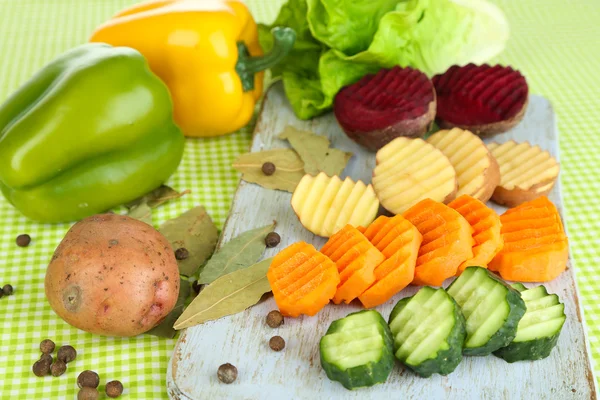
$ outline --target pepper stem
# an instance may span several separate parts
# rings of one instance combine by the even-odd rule
[[[296,35],[295,31],[288,27],[276,27],[271,30],[273,37],[273,46],[270,52],[261,56],[251,56],[245,43],[241,41],[237,43],[238,51],[238,60],[235,68],[241,80],[244,91],[250,91],[254,89],[254,77],[255,73],[265,70],[273,66],[283,59],[292,49],[295,41]]]

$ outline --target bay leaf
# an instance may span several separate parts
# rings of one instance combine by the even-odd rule
[[[213,253],[219,236],[218,231],[210,216],[206,211],[203,206],[197,206],[175,218],[167,221],[160,226],[158,230],[164,235],[171,244],[174,252],[180,248],[184,248],[188,250],[189,255],[187,259],[177,261],[179,266],[180,274],[187,276],[195,275],[199,267],[209,259]]]
[[[266,276],[272,257],[259,262],[247,268],[238,270],[222,276],[203,289],[190,304],[174,324],[174,329],[179,330],[240,312],[259,302],[263,294],[272,290]]]
[[[152,227],[152,209],[145,203],[140,203],[142,204],[136,205],[129,209],[128,216],[139,220],[146,223]]]
[[[296,152],[291,149],[274,149],[258,152],[246,153],[242,154],[234,161],[233,166],[235,169],[242,173],[242,179],[248,182],[258,184],[265,188],[293,192],[297,185],[304,175],[304,164]],[[271,175],[265,175],[262,171],[262,165],[267,162],[272,162],[276,168],[275,172]]]
[[[200,284],[209,284],[221,276],[249,266],[259,260],[266,247],[265,238],[268,233],[272,232],[275,227],[275,221],[273,224],[247,231],[232,239],[221,247],[211,258],[201,271],[198,280]]]
[[[143,204],[147,204],[151,208],[155,208],[165,203],[170,200],[179,198],[186,194],[191,192],[188,190],[181,192],[179,192],[170,187],[166,185],[161,185],[161,186],[148,193],[143,196],[128,203],[124,205],[130,209],[137,205]]]
[[[328,176],[339,175],[342,173],[353,154],[334,148],[330,148],[330,142],[328,138],[308,131],[302,131],[288,125],[283,132],[279,135],[279,138],[288,140],[293,149],[296,151],[304,163],[304,169],[307,174],[316,175],[320,172],[325,172]]]
[[[186,279],[180,278],[180,287],[178,299],[172,311],[164,318],[162,322],[150,330],[145,333],[147,334],[167,338],[173,338],[176,334],[176,330],[172,327],[184,310],[185,304],[190,294],[191,290],[190,282]]]

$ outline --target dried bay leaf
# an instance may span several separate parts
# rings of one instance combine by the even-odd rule
[[[152,227],[152,209],[145,203],[141,203],[143,204],[136,205],[130,208],[129,212],[127,214],[129,217],[134,218],[146,223]]]
[[[158,230],[166,237],[175,251],[179,248],[184,248],[188,250],[189,255],[187,259],[177,261],[179,266],[180,274],[186,276],[190,276],[194,275],[200,266],[206,262],[213,253],[219,236],[218,231],[210,216],[202,206],[198,206],[189,210],[178,217],[167,221],[160,226]]]
[[[265,151],[241,154],[233,163],[233,167],[237,170],[242,173],[242,179],[249,182],[258,184],[265,188],[293,192],[297,185],[304,175],[304,163],[293,149],[275,149]],[[267,162],[272,162],[276,168],[275,172],[271,175],[265,175],[262,171],[262,165]]]
[[[162,322],[150,330],[145,333],[159,337],[172,338],[176,335],[176,330],[172,327],[182,313],[185,306],[186,301],[190,294],[191,290],[190,282],[186,279],[180,278],[180,286],[178,299],[172,311],[164,318]]]
[[[342,173],[353,154],[334,148],[330,148],[330,142],[328,138],[311,132],[299,130],[291,126],[287,126],[283,132],[279,135],[279,138],[288,140],[290,144],[300,157],[304,163],[304,168],[305,172],[312,175],[316,175],[320,172],[325,172],[328,176],[339,175]]]
[[[265,238],[268,233],[272,232],[275,227],[275,221],[273,224],[247,231],[232,239],[221,247],[201,270],[198,280],[200,284],[209,284],[221,276],[249,266],[259,260],[266,247]]]
[[[188,189],[182,192],[178,192],[172,188],[166,185],[161,185],[161,186],[141,197],[124,205],[130,209],[137,205],[145,204],[151,208],[155,208],[165,203],[170,200],[179,198],[186,194],[191,192]]]
[[[198,296],[194,299],[175,323],[174,329],[179,330],[240,312],[260,301],[263,294],[272,290],[266,276],[272,259],[270,258],[259,262],[247,268],[238,270],[220,277],[202,290]]]

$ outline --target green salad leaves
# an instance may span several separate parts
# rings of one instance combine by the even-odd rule
[[[337,93],[342,87],[355,82],[366,74],[375,72],[383,67],[410,66],[421,70],[430,76],[444,71],[453,65],[462,65],[472,62],[479,64],[487,61],[499,54],[505,47],[509,34],[508,22],[500,8],[484,0],[288,0],[271,26],[261,25],[259,29],[261,43],[266,51],[272,47],[270,31],[272,26],[289,26],[296,30],[298,37],[293,50],[286,59],[272,70],[273,77],[280,77],[283,81],[286,94],[297,116],[302,119],[309,119],[329,110]]]

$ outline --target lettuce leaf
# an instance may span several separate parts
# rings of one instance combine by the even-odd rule
[[[489,61],[504,49],[509,35],[509,28],[505,16],[499,8],[485,0],[289,0],[272,26],[291,26],[299,35],[293,50],[282,63],[272,70],[273,75],[282,77],[286,94],[297,116],[302,119],[309,119],[330,110],[335,96],[342,87],[355,82],[368,73],[373,73],[383,67],[391,67],[395,65],[415,67],[431,76],[444,71],[453,65],[462,65],[472,62],[479,64]],[[260,26],[261,42],[267,51],[270,47],[268,33],[270,27]]]

